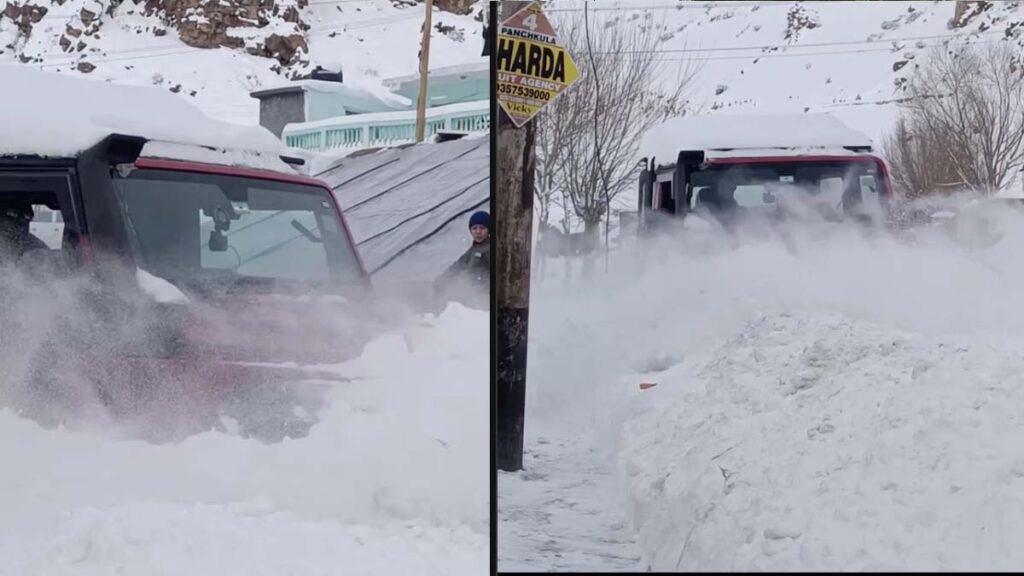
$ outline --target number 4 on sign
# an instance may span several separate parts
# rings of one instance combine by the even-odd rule
[[[536,31],[538,27],[537,22],[537,14],[529,14],[523,21],[523,25],[528,28],[532,31]]]

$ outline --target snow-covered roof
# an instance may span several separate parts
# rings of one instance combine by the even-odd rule
[[[479,62],[459,65],[447,66],[431,68],[428,73],[428,78],[437,79],[448,77],[489,73],[489,61],[485,58]],[[409,82],[418,81],[420,77],[418,72],[414,74],[385,79],[383,83],[394,91],[401,85]]]
[[[285,124],[284,134],[297,130],[325,128],[336,128],[367,125],[374,123],[398,122],[415,120],[415,111],[403,110],[391,112],[377,112],[328,118],[306,122],[296,122]],[[490,102],[486,100],[478,100],[432,107],[427,109],[425,113],[428,120],[447,115],[489,111],[490,107]]]
[[[208,146],[230,151],[244,151],[273,156],[289,153],[284,144],[265,128],[224,122],[209,118],[183,97],[162,89],[115,84],[74,76],[68,73],[43,72],[23,65],[0,65],[0,146],[0,155],[32,155],[46,157],[73,157],[113,134],[122,134],[190,146]]]
[[[211,149],[203,146],[187,145],[152,140],[145,143],[139,157],[146,158],[165,159],[258,169],[291,174],[297,174],[301,172],[283,161],[279,154],[255,151],[239,150]]]
[[[344,97],[356,99],[365,99],[377,101],[396,110],[406,109],[413,103],[407,98],[389,91],[380,86],[377,90],[366,87],[359,87],[337,82],[307,79],[282,83],[260,90],[251,93],[251,97],[258,99],[267,96],[279,93],[303,90],[336,94]]]
[[[871,139],[862,133],[849,128],[834,116],[827,114],[794,114],[790,115],[713,115],[693,116],[671,119],[651,129],[642,136],[639,153],[640,157],[656,157],[672,163],[680,150],[704,150],[709,157],[708,152],[714,150],[743,150],[743,155],[747,155],[749,149],[763,150],[774,149],[773,154],[781,154],[780,149],[817,149],[815,153],[820,154],[822,149],[842,150],[846,147],[871,147]],[[739,155],[735,152],[728,155]]]
[[[705,151],[705,159],[710,160],[741,157],[746,158],[781,157],[788,156],[798,157],[803,156],[863,156],[863,153],[855,152],[845,148],[837,147],[795,147],[793,148],[742,148],[729,150],[717,149],[710,149]],[[657,156],[658,164],[675,162],[676,158],[672,156]]]
[[[400,283],[430,283],[469,247],[468,218],[472,212],[488,208],[490,197],[490,162],[488,140],[460,140],[443,143],[424,143],[401,149],[393,148],[358,157],[337,159],[331,166],[313,174],[333,188],[357,243],[360,254],[377,285]]]

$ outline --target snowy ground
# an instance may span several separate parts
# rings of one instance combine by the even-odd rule
[[[923,235],[915,246],[815,225],[788,239],[748,240],[736,248],[712,235],[624,249],[593,282],[563,281],[561,263],[549,263],[549,277],[534,291],[526,426],[529,452],[524,473],[500,476],[499,514],[505,530],[499,549],[503,566],[622,570],[622,544],[634,537],[642,568],[656,570],[938,570],[1007,569],[1020,565],[1021,469],[1024,453],[1012,439],[1021,433],[1024,312],[1018,304],[1024,276],[1015,247],[1024,237],[1024,221],[1016,220],[996,247],[969,252],[939,236]],[[602,471],[588,485],[571,480],[590,478],[586,470]],[[559,560],[542,557],[544,549],[561,552]],[[537,438],[576,440],[537,444]],[[641,392],[640,382],[658,383]]]
[[[484,574],[489,562],[489,499],[487,476],[487,315],[452,304],[439,318],[426,317],[370,343],[359,360],[329,368],[350,380],[331,395],[332,404],[308,438],[269,445],[217,432],[194,436],[179,444],[155,445],[117,438],[113,431],[45,430],[5,409],[0,412],[0,460],[3,464],[0,511],[0,574],[77,575],[149,574],[238,575],[323,574]]]
[[[585,438],[557,434],[553,437],[530,436],[524,456],[525,470],[517,473],[499,473],[499,499],[498,554],[501,571],[634,571],[640,568],[639,548],[622,508],[606,505],[616,492],[614,467],[609,458]]]

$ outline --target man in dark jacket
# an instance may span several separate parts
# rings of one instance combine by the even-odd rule
[[[479,211],[470,216],[469,227],[473,242],[472,246],[446,270],[434,283],[434,289],[439,305],[443,305],[442,295],[449,293],[452,298],[474,308],[489,302],[490,263],[490,225],[488,211]]]

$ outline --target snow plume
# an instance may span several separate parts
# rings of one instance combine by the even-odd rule
[[[268,444],[212,431],[162,445],[128,439],[119,426],[98,434],[96,425],[46,429],[19,415],[7,392],[0,410],[0,462],[5,463],[0,501],[0,572],[15,574],[123,574],[334,574],[340,567],[352,574],[478,574],[486,572],[488,557],[487,421],[488,327],[486,314],[452,304],[439,317],[427,316],[388,330],[366,345],[358,359],[312,367],[318,379],[333,379],[319,421],[305,438]],[[75,307],[97,285],[84,281],[22,289],[5,274],[5,314],[23,326],[16,346],[3,331],[3,384],[8,388],[26,373],[28,360],[53,339],[52,326],[68,326],[68,334],[89,318]],[[141,337],[160,322],[121,310],[104,310],[124,318]],[[83,348],[53,349],[55,359]],[[94,349],[111,345],[93,338],[87,346]]]
[[[646,563],[654,570],[922,570],[1005,569],[1022,561],[1012,542],[1024,530],[1016,484],[1022,455],[1012,438],[1019,434],[1024,310],[1019,304],[1024,282],[1016,248],[1024,237],[1024,218],[1004,212],[1000,240],[982,249],[954,242],[938,228],[926,228],[901,241],[852,226],[810,222],[769,234],[728,234],[690,221],[687,232],[638,242],[613,255],[609,273],[567,284],[558,281],[556,265],[532,297],[527,437],[560,428],[591,433],[622,466],[621,497],[626,500]],[[640,382],[658,383],[655,388],[639,391]]]
[[[84,305],[96,285],[84,277],[61,276],[59,280],[40,267],[30,270],[5,263],[0,274],[0,320],[4,328],[0,333],[0,406],[8,406],[26,415],[52,423],[58,420],[62,411],[73,406],[78,409],[78,417],[98,424],[106,419],[95,391],[86,376],[67,366],[82,360],[86,348],[109,349],[109,340],[89,330],[94,324],[96,314],[102,314],[101,308]]]
[[[355,358],[373,335],[398,319],[399,307],[384,317],[371,306],[361,307],[338,298],[288,298],[231,293],[215,296],[227,288],[192,289],[187,297],[180,288],[146,271],[110,266],[104,274],[55,273],[60,252],[31,256],[45,258],[35,268],[7,267],[0,278],[1,318],[5,327],[0,355],[3,372],[0,405],[7,405],[45,425],[94,426],[116,420],[117,433],[157,441],[176,440],[196,432],[225,427],[219,416],[224,411],[235,420],[245,417],[288,417],[293,408],[277,400],[287,399],[313,415],[323,406],[323,389],[332,383],[305,383],[316,376],[304,376],[300,364],[335,362]],[[254,428],[245,433],[271,440],[271,418],[260,433]],[[278,382],[289,379],[290,395],[273,394]]]

